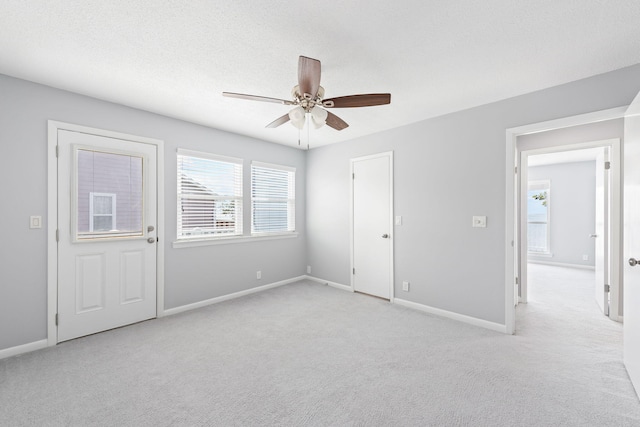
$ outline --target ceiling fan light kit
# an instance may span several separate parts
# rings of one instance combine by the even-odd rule
[[[328,99],[323,99],[325,92],[324,88],[320,86],[321,66],[320,61],[300,55],[298,65],[298,84],[292,88],[292,100],[282,99],[228,92],[223,92],[223,96],[256,101],[277,103],[285,105],[296,105],[292,110],[267,125],[266,128],[275,128],[289,121],[295,127],[301,131],[308,117],[316,130],[326,124],[339,132],[349,126],[344,120],[329,112],[324,108],[346,108],[374,106],[390,104],[390,93],[351,95]]]
[[[303,129],[306,117],[306,111],[301,106],[297,106],[291,110],[288,114],[290,120],[292,125],[299,129]]]

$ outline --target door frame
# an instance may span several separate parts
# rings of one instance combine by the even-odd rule
[[[528,177],[528,158],[535,155],[595,148],[610,148],[609,159],[611,163],[610,176],[610,186],[611,190],[608,196],[609,210],[610,208],[609,227],[610,233],[609,238],[610,244],[608,249],[610,270],[610,309],[609,316],[611,320],[619,321],[619,306],[621,291],[621,248],[622,244],[621,231],[622,206],[621,201],[621,141],[619,138],[567,144],[560,143],[553,146],[523,150],[516,146],[516,149],[520,156],[520,171],[519,175],[520,187],[517,197],[519,201],[519,219],[520,225],[515,225],[520,234],[516,236],[520,245],[517,259],[520,266],[519,273],[520,297],[518,302],[527,303],[528,297],[528,281],[527,262],[528,256],[526,216],[526,192]]]
[[[394,184],[393,179],[394,175],[393,164],[393,151],[379,153],[350,159],[350,175],[349,179],[351,183],[350,188],[350,271],[350,287],[352,292],[355,292],[353,269],[354,269],[354,182],[353,178],[354,170],[354,162],[369,160],[377,158],[387,157],[389,161],[389,208],[389,232],[391,236],[391,246],[389,263],[390,267],[389,272],[389,301],[393,304],[395,295],[394,276],[394,245],[395,234],[393,218],[394,218]]]
[[[58,130],[65,130],[86,133],[104,137],[126,140],[131,142],[147,144],[156,146],[157,178],[157,220],[156,224],[158,237],[156,267],[156,317],[164,317],[164,242],[159,240],[161,235],[164,240],[163,230],[164,232],[164,141],[156,139],[138,136],[52,120],[48,120],[47,155],[48,168],[47,175],[48,179],[47,224],[47,346],[53,346],[57,344],[57,327],[56,323],[58,288],[58,248],[56,239],[58,224],[58,165],[57,152]]]
[[[517,191],[518,187],[517,182],[519,175],[516,170],[518,163],[517,137],[521,135],[581,125],[614,119],[623,118],[628,106],[623,106],[610,109],[583,114],[506,129],[505,183],[505,328],[507,334],[515,334],[515,284],[520,261],[518,252],[519,244],[517,236],[517,222],[516,218],[518,198]]]

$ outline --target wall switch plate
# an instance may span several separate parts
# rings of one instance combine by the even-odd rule
[[[30,216],[30,229],[38,229],[42,228],[42,217],[40,216]]]
[[[309,264],[307,267],[307,274],[311,274],[311,267]]]
[[[589,256],[586,254],[585,253],[582,257],[582,258],[584,261],[588,261],[589,260]]]
[[[487,223],[487,217],[485,216],[473,216],[472,219],[472,227],[474,227],[485,228]]]
[[[256,276],[258,280],[261,279],[261,271],[257,271],[257,272]]]
[[[407,281],[403,281],[402,284],[402,290],[408,292],[409,290],[409,282]]]
[[[395,225],[397,226],[401,226],[402,224],[402,216],[396,216],[395,219]]]

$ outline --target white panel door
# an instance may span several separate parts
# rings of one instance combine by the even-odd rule
[[[623,233],[624,247],[624,268],[623,272],[624,294],[624,363],[637,393],[640,393],[640,265],[636,263],[640,258],[640,93],[628,109],[625,118],[624,157],[624,229]]]
[[[391,234],[392,202],[391,192],[392,188],[392,157],[390,152],[379,155],[366,157],[352,160],[353,182],[352,192],[353,196],[353,256],[352,285],[355,291],[387,299],[391,299],[393,282],[392,273],[392,238]]]
[[[74,131],[58,130],[58,227],[59,231],[58,254],[58,342],[67,340],[156,317],[156,219],[157,215],[156,188],[156,146]]]
[[[605,169],[605,162],[608,161],[608,147],[603,147],[597,155],[596,160],[596,175],[595,200],[596,204],[595,219],[595,233],[591,235],[595,243],[595,295],[596,301],[601,310],[605,315],[609,316],[609,292],[606,292],[605,285],[610,283],[609,276],[609,196],[610,198],[609,169]]]

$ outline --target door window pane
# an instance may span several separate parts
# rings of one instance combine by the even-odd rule
[[[130,236],[139,236],[143,234],[143,157],[103,152],[86,149],[77,149],[76,179],[77,187],[76,197],[77,215],[77,238],[82,239],[105,237]]]

